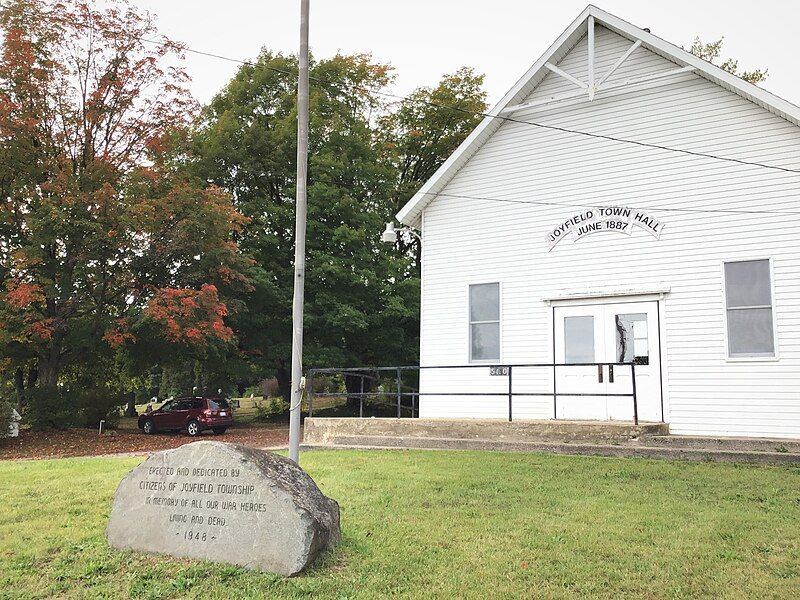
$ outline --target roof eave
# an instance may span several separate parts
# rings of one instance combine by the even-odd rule
[[[593,16],[596,22],[616,33],[631,40],[641,40],[644,47],[682,66],[695,66],[695,73],[757,104],[800,127],[800,107],[739,78],[671,43],[590,4],[581,13],[526,72],[503,98],[489,111],[484,119],[396,215],[400,222],[413,227],[419,227],[423,210],[449,182],[452,178],[504,121],[496,118],[505,108],[518,102],[529,95],[538,82],[546,73],[545,63],[559,53],[571,50],[583,34],[588,17]]]
[[[591,13],[600,24],[624,37],[641,40],[644,47],[682,66],[695,66],[696,73],[756,103],[796,125],[800,126],[800,107],[772,93],[742,79],[701,58],[695,56],[688,51],[596,7],[590,5]]]
[[[482,141],[489,137],[502,124],[502,120],[495,118],[504,109],[517,101],[521,91],[543,70],[545,62],[562,47],[587,19],[593,7],[590,5],[576,18],[494,107],[490,110],[482,121],[396,215],[400,222],[413,227],[418,227],[421,220],[421,212],[430,201],[447,183],[480,146]]]

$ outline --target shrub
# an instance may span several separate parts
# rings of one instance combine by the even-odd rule
[[[289,408],[288,403],[284,401],[281,397],[271,397],[268,403],[260,402],[256,401],[254,406],[255,410],[255,419],[258,421],[271,421],[284,414]]]
[[[336,393],[345,391],[343,380],[340,376],[323,375],[317,374],[310,383],[315,394],[321,394],[333,392]]]
[[[260,385],[246,387],[244,391],[241,395],[242,397],[259,396],[261,395],[261,389]]]
[[[77,407],[72,396],[66,390],[56,387],[29,388],[25,393],[26,403],[26,418],[33,429],[62,429],[71,427],[76,425],[78,421]]]
[[[119,424],[120,414],[120,406],[126,402],[124,396],[118,392],[104,387],[85,389],[76,394],[78,407],[78,424],[87,427],[97,428],[101,420],[105,420],[106,428],[114,428]]]
[[[106,426],[112,428],[118,425],[120,416],[120,405],[124,403],[124,399],[120,393],[104,387],[89,388],[72,391],[56,387],[30,389],[26,393],[27,404],[26,417],[33,429],[63,429],[73,427],[98,427],[101,420],[106,420]]]

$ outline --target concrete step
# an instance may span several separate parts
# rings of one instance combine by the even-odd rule
[[[769,438],[714,437],[675,435],[657,435],[642,437],[639,442],[648,446],[689,449],[730,450],[764,452],[793,453],[800,453],[800,440]]]
[[[309,443],[306,447],[347,448],[373,448],[396,449],[402,448],[464,450],[483,450],[517,452],[537,452],[558,454],[681,460],[772,465],[787,465],[800,466],[800,453],[794,452],[685,447],[664,445],[650,445],[638,443],[622,443],[616,444],[579,442],[575,443],[539,441],[505,441],[476,439],[405,436],[337,435],[323,444]]]

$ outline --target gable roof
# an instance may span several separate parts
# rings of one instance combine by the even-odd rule
[[[633,42],[639,40],[644,48],[683,67],[692,67],[694,73],[756,104],[800,127],[800,107],[723,70],[683,49],[590,4],[581,13],[494,107],[489,111],[484,119],[396,215],[399,221],[409,226],[418,226],[424,209],[503,123],[505,119],[497,118],[505,110],[525,100],[551,71],[546,67],[547,63],[558,64],[588,32],[589,18],[613,32]]]

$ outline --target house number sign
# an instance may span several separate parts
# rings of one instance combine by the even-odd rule
[[[549,251],[553,249],[560,241],[571,236],[574,242],[589,235],[600,232],[608,232],[626,235],[630,235],[634,227],[642,228],[658,240],[664,227],[662,222],[640,210],[627,207],[603,207],[599,208],[588,209],[565,220],[549,232],[546,236]]]

